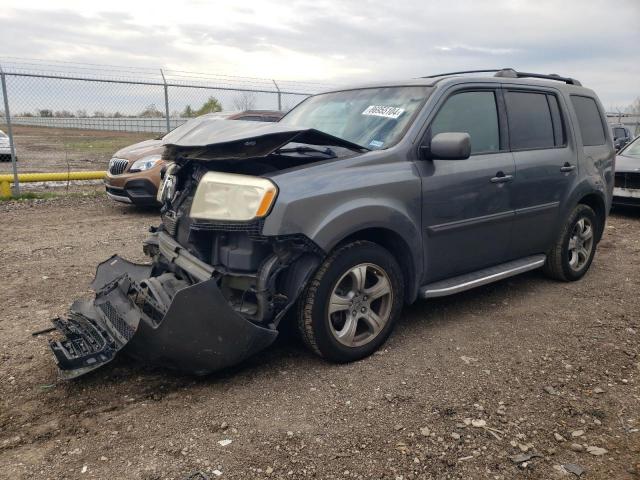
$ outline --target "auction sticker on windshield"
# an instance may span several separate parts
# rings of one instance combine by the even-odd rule
[[[362,115],[375,116],[396,119],[398,118],[406,111],[402,108],[387,106],[369,105],[362,113]]]

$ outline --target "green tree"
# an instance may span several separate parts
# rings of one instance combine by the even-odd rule
[[[212,96],[202,105],[202,107],[195,112],[195,116],[203,115],[209,113],[213,113],[222,111],[222,106],[218,100]]]
[[[187,105],[181,114],[181,117],[186,118],[190,118],[195,116],[195,112],[194,111],[190,105]]]

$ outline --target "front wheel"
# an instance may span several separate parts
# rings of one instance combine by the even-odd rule
[[[366,357],[378,349],[389,336],[402,308],[404,284],[401,270],[395,258],[385,249],[371,242],[357,241],[339,248],[325,260],[301,297],[298,320],[298,327],[305,344],[318,355],[335,362],[350,362]]]
[[[588,205],[580,204],[575,207],[551,250],[548,255],[544,268],[545,273],[552,278],[564,281],[574,281],[583,277],[589,269],[595,254],[597,244],[595,240],[599,225],[598,219],[593,210]]]

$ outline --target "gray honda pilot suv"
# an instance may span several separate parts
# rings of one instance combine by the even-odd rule
[[[309,97],[276,124],[193,120],[164,137],[164,159],[171,162],[158,195],[162,205],[162,224],[153,230],[144,247],[152,262],[135,265],[115,255],[99,266],[94,280],[95,300],[75,302],[67,318],[53,321],[63,336],[50,343],[63,376],[74,377],[107,363],[122,349],[137,358],[201,375],[239,362],[272,344],[287,313],[293,318],[306,345],[317,354],[336,363],[360,359],[374,352],[389,336],[404,306],[419,299],[446,296],[537,268],[561,282],[581,279],[591,265],[612,201],[615,152],[602,107],[594,92],[570,78],[502,70],[480,77],[467,72],[337,90]]]

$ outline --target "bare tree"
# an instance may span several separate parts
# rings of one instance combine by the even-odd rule
[[[245,91],[240,93],[234,97],[233,101],[234,107],[238,110],[242,111],[253,110],[255,106],[256,101],[255,94],[252,92]]]
[[[640,115],[640,97],[637,97],[633,102],[633,103],[626,108],[626,113],[629,113],[635,115]]]

